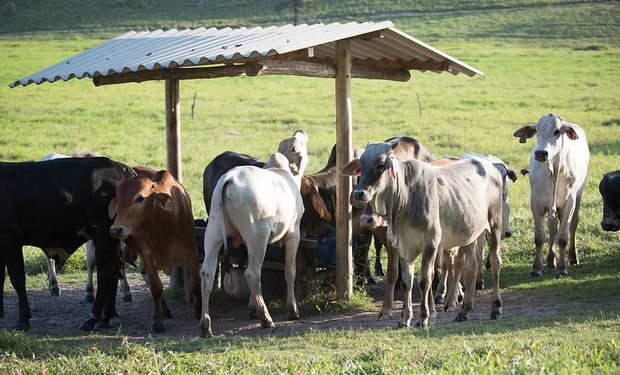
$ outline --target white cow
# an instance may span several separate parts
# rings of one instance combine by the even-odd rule
[[[474,242],[485,231],[489,231],[490,254],[494,285],[491,318],[498,319],[503,309],[499,292],[499,276],[501,265],[499,242],[501,235],[501,194],[502,184],[501,175],[493,165],[483,160],[460,160],[444,166],[435,166],[412,159],[401,163],[392,154],[397,144],[383,143],[370,143],[359,159],[354,159],[342,168],[341,174],[361,176],[352,195],[354,204],[370,203],[373,211],[387,220],[387,238],[399,251],[405,287],[405,298],[399,326],[409,326],[413,315],[411,297],[413,278],[413,263],[418,255],[422,253],[421,272],[419,280],[420,289],[422,293],[418,325],[427,327],[430,314],[434,309],[431,287],[435,261],[439,249],[461,247],[466,261],[465,272],[466,293],[461,311],[457,316],[456,321],[467,321],[467,314],[472,310],[475,293],[475,281],[478,263]]]
[[[51,296],[60,296],[60,291],[57,280],[57,269],[63,268],[69,256],[64,249],[43,249],[47,256],[48,270],[48,286]],[[94,291],[93,274],[96,266],[95,259],[95,249],[93,241],[90,240],[85,243],[86,250],[87,281],[85,287],[85,291],[84,302],[90,303],[94,303]],[[123,300],[127,302],[133,300],[126,277],[124,266],[121,270],[122,277],[120,287],[123,292]],[[71,158],[67,154],[51,153],[38,160],[39,162],[58,159]],[[58,258],[58,263],[54,260]]]
[[[559,115],[549,114],[540,118],[537,124],[520,128],[514,134],[522,143],[537,134],[537,143],[531,155],[530,166],[531,209],[534,218],[536,251],[531,276],[542,277],[543,264],[542,259],[542,249],[545,238],[544,219],[546,214],[549,231],[547,261],[547,268],[555,268],[555,258],[554,245],[557,237],[560,253],[557,269],[557,276],[568,276],[566,264],[566,248],[570,238],[569,261],[571,265],[579,265],[578,254],[575,243],[575,234],[579,219],[579,212],[582,193],[586,185],[590,154],[584,131],[577,125],[565,122]],[[559,232],[557,226],[558,217],[560,222]]]
[[[307,164],[307,135],[299,130],[293,137],[299,157],[299,167],[293,177],[287,158],[279,153],[273,154],[264,169],[251,166],[235,167],[220,178],[213,193],[211,211],[205,233],[204,240],[205,258],[201,268],[202,310],[200,325],[200,337],[212,336],[211,319],[209,313],[209,299],[213,286],[219,250],[229,236],[233,237],[233,243],[245,242],[248,253],[248,262],[245,275],[251,294],[249,302],[250,315],[254,316],[259,313],[262,327],[274,327],[273,322],[263,299],[261,288],[261,270],[268,244],[283,243],[285,250],[285,277],[287,285],[288,319],[298,319],[299,315],[294,293],[295,267],[296,255],[300,239],[300,222],[304,209],[303,202],[300,192],[301,179]]]

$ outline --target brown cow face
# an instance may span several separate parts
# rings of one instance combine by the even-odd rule
[[[357,207],[361,207],[372,200],[377,193],[384,190],[388,182],[385,178],[393,178],[398,172],[398,162],[392,155],[393,151],[400,143],[371,143],[366,148],[360,159],[355,159],[344,166],[341,172],[343,175],[360,176],[359,181],[351,196],[351,203]]]
[[[171,196],[166,193],[157,191],[157,186],[153,181],[146,177],[142,176],[136,176],[122,182],[117,189],[117,196],[110,202],[108,210],[110,218],[114,220],[113,224],[110,228],[110,234],[114,237],[125,240],[133,234],[135,229],[141,227],[145,221],[157,214],[157,210],[163,210],[170,211],[172,208],[172,203]]]

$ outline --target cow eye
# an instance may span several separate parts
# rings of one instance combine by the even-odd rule
[[[143,196],[139,196],[135,199],[135,203],[142,203],[144,201],[144,197]]]
[[[378,164],[376,168],[378,169],[376,170],[383,171],[385,167],[385,164],[383,163],[379,163],[381,164]]]
[[[557,136],[558,135],[560,134],[560,130],[558,129],[556,129],[553,134]]]
[[[290,150],[294,153],[298,152],[297,151],[297,148],[295,147],[294,147]]]

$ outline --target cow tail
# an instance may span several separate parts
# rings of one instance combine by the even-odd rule
[[[230,266],[227,236],[226,226],[227,214],[225,203],[225,192],[226,188],[230,181],[228,178],[225,178],[224,183],[223,183],[219,192],[221,216],[221,221],[220,226],[222,234],[224,249],[223,256],[223,260],[222,267],[223,273],[230,273]]]

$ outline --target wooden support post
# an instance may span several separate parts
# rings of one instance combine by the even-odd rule
[[[352,125],[351,80],[351,40],[343,40],[336,42],[336,67],[335,92],[337,141],[336,152],[336,167],[339,172],[352,158]],[[336,241],[337,253],[336,276],[337,298],[341,300],[348,300],[352,297],[353,287],[352,240],[351,209],[349,202],[349,197],[351,190],[352,180],[350,176],[344,176],[339,174],[337,179],[336,190],[337,201],[336,206]]]
[[[167,169],[181,184],[182,180],[181,149],[181,131],[180,108],[180,87],[178,79],[166,79],[165,84],[166,129],[167,163]],[[188,290],[184,293],[186,302],[189,302],[189,286],[184,281],[184,272],[182,264],[178,264],[173,267],[170,277],[169,288],[176,288],[183,287]]]

